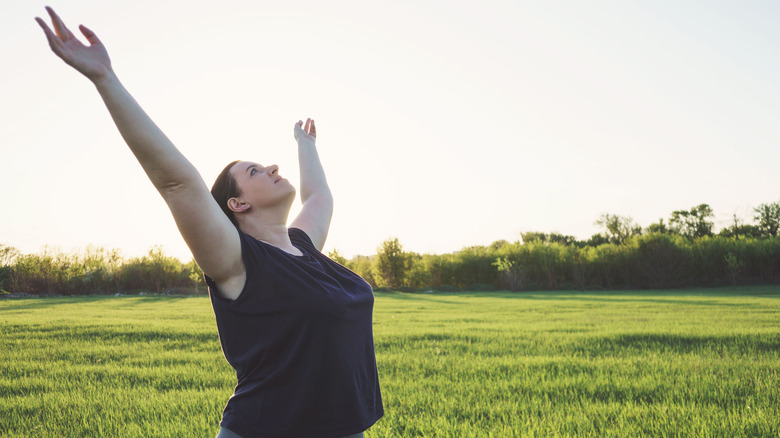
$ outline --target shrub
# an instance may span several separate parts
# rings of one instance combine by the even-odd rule
[[[0,291],[5,291],[11,289],[11,284],[13,272],[13,268],[9,266],[0,266]]]
[[[643,288],[668,288],[685,285],[690,278],[689,271],[691,263],[691,256],[685,240],[680,236],[665,234],[648,234],[634,239],[631,243],[630,250],[627,254],[629,262],[633,262],[633,270],[636,274],[637,280],[636,286]]]
[[[362,277],[366,282],[370,284],[375,291],[377,290],[378,286],[374,272],[373,262],[373,258],[365,256],[356,256],[347,262],[346,267]]]

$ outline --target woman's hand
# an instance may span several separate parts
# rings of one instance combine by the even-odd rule
[[[304,122],[299,120],[296,124],[294,128],[294,138],[299,141],[306,139],[316,142],[316,130],[314,122],[315,121],[308,117],[304,126]]]
[[[106,49],[94,32],[82,25],[78,26],[80,30],[90,44],[89,46],[82,44],[66,26],[53,9],[47,6],[46,9],[51,19],[55,31],[52,31],[43,19],[36,17],[35,19],[43,30],[53,52],[65,62],[94,82],[112,73],[111,63]]]

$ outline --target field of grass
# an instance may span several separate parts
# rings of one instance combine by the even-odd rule
[[[370,437],[656,436],[780,436],[780,289],[773,287],[706,290],[582,293],[578,292],[409,294],[377,293],[375,308],[375,340],[386,414],[365,436]],[[210,437],[216,434],[222,409],[232,391],[235,376],[221,355],[211,305],[206,297],[127,296],[0,300],[0,437],[118,436],[141,437]]]

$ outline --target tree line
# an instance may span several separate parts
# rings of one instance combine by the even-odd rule
[[[458,252],[443,255],[419,254],[405,251],[397,238],[388,239],[380,245],[375,256],[345,259],[335,252],[331,256],[359,274],[375,287],[405,290],[431,289],[438,290],[488,290],[492,289],[531,290],[577,289],[586,290],[667,288],[678,287],[704,287],[746,284],[780,284],[780,202],[759,205],[754,210],[754,223],[747,223],[734,216],[732,223],[715,234],[714,229],[714,212],[708,204],[700,204],[688,210],[673,211],[666,222],[662,219],[644,228],[634,222],[632,218],[613,214],[604,214],[595,221],[603,230],[584,241],[558,233],[531,232],[521,233],[522,241],[510,242],[503,240],[484,246],[467,247]]]
[[[378,291],[389,289],[405,291],[428,290],[450,291],[461,290],[546,290],[569,289],[587,290],[704,287],[744,284],[780,284],[780,202],[759,205],[754,210],[753,224],[734,218],[732,223],[715,234],[712,209],[706,204],[672,212],[666,223],[663,219],[642,228],[629,217],[605,213],[595,221],[603,230],[584,241],[559,233],[531,232],[521,233],[522,241],[499,240],[486,246],[471,246],[450,254],[419,254],[404,250],[398,238],[390,238],[380,244],[375,255],[354,257],[348,260],[334,250],[329,256],[360,275]],[[118,250],[90,247],[78,253],[67,253],[48,249],[36,254],[22,254],[13,247],[0,244],[0,291],[67,295],[142,291],[184,293],[206,293],[202,272],[193,259],[186,263],[165,254],[160,246],[153,247],[145,256],[125,259]]]
[[[145,291],[157,293],[172,292],[179,294],[206,293],[202,272],[194,259],[185,264],[177,258],[166,255],[160,246],[152,247],[146,255],[127,259],[122,256],[120,251],[90,246],[80,252],[68,253],[48,248],[37,254],[22,254],[13,247],[0,244],[0,291],[9,292],[48,295],[112,294],[134,291]]]

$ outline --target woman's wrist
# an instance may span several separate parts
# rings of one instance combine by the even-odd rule
[[[98,89],[99,90],[114,85],[119,82],[118,78],[114,72],[110,69],[101,74],[97,74],[89,78]]]
[[[316,139],[308,136],[300,135],[296,140],[299,146],[309,145],[312,146],[316,146]]]

